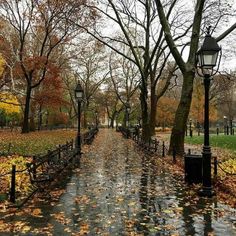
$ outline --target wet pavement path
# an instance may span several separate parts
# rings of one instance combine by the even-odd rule
[[[104,235],[161,235],[236,235],[236,210],[218,203],[216,198],[210,199],[199,198],[196,194],[183,184],[182,180],[173,176],[164,170],[162,161],[146,156],[136,148],[132,141],[122,138],[120,134],[108,129],[101,129],[93,144],[88,147],[81,159],[80,168],[76,169],[65,181],[65,191],[56,204],[49,201],[44,201],[37,205],[27,213],[11,216],[11,221],[14,226],[13,233],[4,233],[0,235]]]

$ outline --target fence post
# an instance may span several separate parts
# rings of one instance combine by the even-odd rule
[[[176,163],[176,150],[174,146],[173,151],[173,163]]]
[[[163,140],[162,149],[162,157],[165,157],[165,142]]]
[[[188,155],[191,155],[191,149],[188,149]]]
[[[13,203],[15,203],[15,192],[16,176],[16,165],[12,165],[12,171],[11,182],[10,197],[10,201]]]
[[[157,152],[157,149],[158,143],[155,137],[155,152]]]

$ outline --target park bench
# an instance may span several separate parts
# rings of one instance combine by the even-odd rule
[[[83,135],[83,143],[88,144],[88,145],[91,144],[94,138],[98,131],[98,129],[96,128],[94,128],[90,130]]]
[[[130,130],[128,128],[121,126],[120,125],[117,129],[118,131],[122,133],[123,137],[128,138],[130,137]]]
[[[44,161],[39,162],[37,163],[34,161],[30,163],[27,164],[27,168],[29,175],[31,184],[35,185],[36,184],[51,181],[53,180],[53,174],[51,170],[49,162],[44,160]]]
[[[30,178],[30,180],[32,184],[36,184],[50,181],[54,180],[55,176],[67,166],[73,157],[74,156],[73,141],[72,141],[60,146],[54,150],[49,150],[48,153],[42,156],[34,157],[32,162],[27,164],[27,167]]]

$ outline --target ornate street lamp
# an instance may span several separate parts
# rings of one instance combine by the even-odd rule
[[[224,134],[227,135],[229,134],[228,123],[228,121],[227,116],[222,117],[224,118]]]
[[[204,77],[205,100],[204,117],[204,144],[202,153],[203,161],[203,175],[202,188],[199,195],[210,197],[215,194],[212,187],[211,174],[211,149],[209,141],[209,97],[210,77],[216,74],[218,70],[220,62],[220,56],[218,60],[219,53],[221,57],[221,49],[214,38],[210,34],[210,27],[209,27],[203,43],[197,53],[197,71],[200,76]],[[214,71],[213,68],[217,65],[217,70]]]
[[[84,92],[79,82],[78,83],[75,89],[75,97],[77,101],[78,105],[78,123],[77,140],[77,154],[81,155],[81,136],[80,131],[81,115],[81,104],[83,100],[84,94]]]

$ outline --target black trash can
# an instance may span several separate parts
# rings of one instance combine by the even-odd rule
[[[190,184],[196,183],[194,184],[202,183],[202,155],[188,154],[187,153],[184,157],[185,161],[185,182],[186,182]]]

